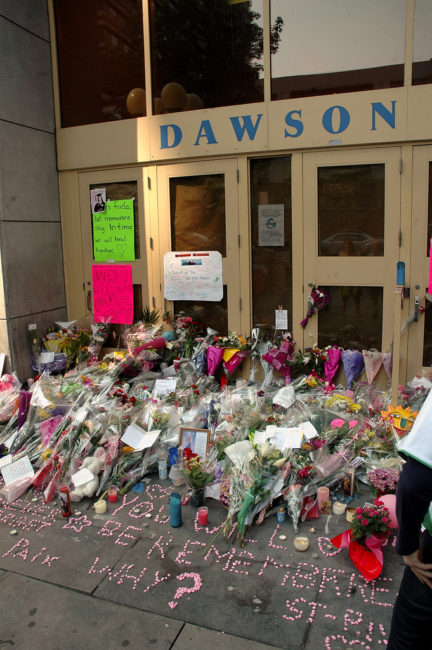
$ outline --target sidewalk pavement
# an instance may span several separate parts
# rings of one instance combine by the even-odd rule
[[[101,515],[95,515],[92,500],[74,504],[71,518],[62,518],[58,501],[45,505],[40,494],[32,492],[10,505],[0,503],[0,585],[2,598],[0,645],[18,650],[52,650],[146,648],[184,650],[207,647],[212,649],[261,650],[272,647],[294,650],[340,650],[358,645],[366,650],[384,648],[403,566],[393,547],[394,535],[385,549],[383,575],[368,584],[351,563],[347,550],[340,551],[329,545],[329,538],[350,527],[343,516],[334,515],[300,523],[300,533],[307,536],[311,545],[305,553],[293,549],[294,530],[291,522],[277,523],[275,514],[249,529],[243,549],[238,545],[235,529],[227,543],[219,528],[228,513],[219,503],[208,498],[209,524],[205,528],[198,524],[196,510],[189,505],[182,507],[183,526],[173,529],[169,523],[168,495],[174,490],[169,483],[152,476],[143,484],[144,492],[131,491]],[[365,496],[353,505],[364,505]]]

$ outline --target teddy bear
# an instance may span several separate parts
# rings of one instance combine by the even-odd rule
[[[92,497],[96,492],[99,485],[99,480],[98,475],[104,466],[105,464],[105,457],[106,453],[103,448],[98,448],[93,456],[85,458],[80,469],[86,468],[93,474],[94,478],[79,486],[70,491],[70,499],[75,502],[80,500],[85,497]]]

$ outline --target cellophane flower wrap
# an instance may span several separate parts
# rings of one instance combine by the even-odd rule
[[[348,388],[351,389],[353,383],[360,375],[364,368],[364,361],[362,353],[358,350],[343,350],[342,355],[342,361],[345,373]]]

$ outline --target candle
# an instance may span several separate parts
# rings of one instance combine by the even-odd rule
[[[349,507],[351,508],[347,508],[346,513],[346,520],[350,523],[354,520],[355,514],[355,508],[353,507]]]
[[[318,488],[317,494],[318,508],[321,513],[322,511],[322,506],[323,502],[328,502],[329,500],[329,488],[325,486],[323,486]]]
[[[170,494],[169,501],[170,526],[174,527],[180,527],[182,524],[181,499],[181,496],[176,491]]]
[[[308,549],[309,545],[309,541],[307,537],[305,536],[296,536],[294,539],[294,546],[296,550],[301,551],[305,551]]]
[[[207,525],[208,523],[208,508],[206,507],[200,507],[198,510],[198,523],[202,526]]]
[[[337,515],[342,515],[344,514],[346,509],[346,505],[343,503],[337,501],[333,504],[333,508],[332,509],[334,514]]]
[[[161,452],[158,452],[158,465],[159,479],[164,480],[168,479],[167,455]]]
[[[173,464],[170,470],[169,477],[175,487],[180,487],[185,482],[185,478],[181,471],[179,465],[177,464]]]
[[[106,513],[107,509],[107,504],[105,500],[100,500],[96,502],[93,507],[94,507],[96,514],[102,514]]]
[[[118,499],[118,495],[117,488],[113,487],[112,487],[108,489],[108,494],[107,492],[108,500],[111,504],[112,503],[116,502]]]

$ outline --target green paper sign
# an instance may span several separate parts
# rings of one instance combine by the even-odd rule
[[[105,212],[96,213],[92,214],[93,220],[94,261],[135,261],[134,238],[134,207],[132,199],[124,199],[122,200],[112,200],[106,202]]]

